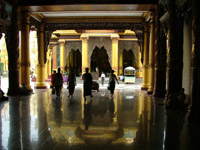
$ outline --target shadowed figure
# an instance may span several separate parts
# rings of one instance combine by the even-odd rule
[[[68,89],[69,93],[68,97],[73,97],[74,92],[76,83],[76,78],[75,74],[73,70],[72,69],[68,77],[68,82],[67,80],[68,84]]]
[[[53,101],[54,108],[54,112],[55,122],[60,126],[61,126],[62,120],[62,112],[61,108],[62,106],[62,102],[60,101]]]
[[[109,110],[111,121],[112,123],[113,121],[113,119],[115,115],[114,113],[115,111],[115,106],[113,98],[111,98],[109,102]]]
[[[87,68],[85,68],[85,73],[86,71],[85,75],[84,73],[82,78],[84,82],[83,84],[84,94],[84,98],[86,102],[86,96],[94,97],[92,95],[91,87],[92,89],[92,79],[93,81],[92,76],[89,72],[89,69]]]
[[[92,107],[91,104],[92,106],[92,101],[91,101],[87,103],[87,100],[84,104],[84,118],[83,122],[85,126],[85,130],[88,130],[90,123],[91,125],[92,119],[92,110],[91,112]]]
[[[111,73],[109,79],[109,88],[111,96],[112,97],[114,93],[115,87],[115,80],[119,85],[119,83],[115,74],[114,75],[114,70],[111,70]]]
[[[60,96],[61,91],[63,86],[63,79],[62,75],[60,71],[61,71],[59,67],[58,70],[59,71],[55,74],[54,79],[54,83],[53,84],[55,87],[57,98],[61,97]]]

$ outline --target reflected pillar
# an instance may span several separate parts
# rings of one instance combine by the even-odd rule
[[[21,83],[21,85],[25,83],[25,85],[26,85],[28,89],[32,90],[31,86],[30,85],[30,58],[29,41],[30,21],[29,22],[30,16],[31,15],[27,12],[22,12],[22,20],[21,37],[21,75],[20,73],[21,81],[20,85]]]
[[[39,54],[38,59],[39,63],[37,65],[37,81],[35,87],[37,89],[42,89],[47,88],[46,84],[45,83],[45,71],[44,56],[44,28],[45,24],[43,23],[41,23],[40,26],[40,28],[38,40],[40,44],[39,45],[39,52],[38,52]]]
[[[115,74],[117,77],[118,75],[118,43],[119,35],[114,35],[113,37],[113,34],[111,38],[112,40],[112,70],[116,71]]]
[[[147,53],[148,52],[147,47],[147,41],[148,43],[147,38],[148,38],[147,33],[147,24],[145,24],[144,27],[144,49],[143,64],[143,81],[141,89],[143,90],[147,90],[148,88],[148,64],[147,59],[148,61],[147,56],[148,56]]]
[[[154,83],[154,61],[155,51],[154,49],[155,45],[154,41],[155,43],[154,35],[155,31],[154,24],[154,13],[152,10],[151,14],[150,27],[150,45],[149,60],[149,81],[148,90],[148,94],[152,94],[153,93]]]
[[[7,45],[9,64],[8,63],[9,75],[9,82],[8,95],[19,95],[19,58],[19,31],[20,17],[19,19],[20,14],[20,10],[18,6],[16,5],[14,5],[12,9],[12,16],[10,28],[6,31],[6,45]]]
[[[88,41],[89,37],[87,36],[81,37],[82,39],[82,75],[83,75],[85,71],[86,70],[84,69],[89,67],[88,62]]]
[[[60,68],[63,73],[65,72],[65,40],[60,40],[58,41],[60,45]]]
[[[31,99],[30,101],[31,96],[24,96],[23,98],[22,96],[21,103],[21,117],[20,119],[24,121],[22,122],[21,123],[21,136],[24,149],[25,148],[31,148],[29,149],[33,148],[31,146],[30,131],[31,127],[30,124],[31,120],[30,103]]]
[[[192,98],[191,105],[188,116],[188,120],[193,122],[195,121],[200,122],[200,85],[200,77],[199,79],[200,71],[200,27],[200,16],[199,11],[200,1],[198,0],[194,0],[192,1],[193,3],[193,23],[192,27],[194,36],[194,42],[193,44],[194,48],[192,52],[192,57],[193,55],[192,62],[192,94],[191,92]]]
[[[21,140],[20,125],[20,119],[21,121],[20,112],[20,101],[15,99],[17,98],[15,97],[9,97],[9,117],[10,115],[9,122],[9,130],[10,128],[8,142],[9,149],[21,149],[21,144],[22,144]]]

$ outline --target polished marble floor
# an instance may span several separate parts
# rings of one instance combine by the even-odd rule
[[[127,85],[121,84],[116,87],[115,93],[112,99],[105,86],[100,86],[100,92],[93,92],[94,97],[85,102],[82,96],[83,92],[81,84],[78,84],[73,98],[68,98],[68,92],[65,87],[62,91],[62,95],[60,99],[56,99],[55,95],[51,95],[51,89],[41,90],[34,90],[34,94],[30,96],[25,96],[9,97],[9,101],[0,102],[0,149],[35,149],[76,150],[127,150],[125,149],[135,150],[200,150],[200,144],[199,140],[200,132],[200,128],[199,124],[186,124],[184,119],[185,112],[181,110],[166,110],[163,104],[163,98],[155,98],[145,94],[145,92],[140,91],[140,85]]]

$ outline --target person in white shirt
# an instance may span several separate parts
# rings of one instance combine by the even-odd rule
[[[102,87],[104,85],[105,77],[105,75],[102,71],[101,76]]]

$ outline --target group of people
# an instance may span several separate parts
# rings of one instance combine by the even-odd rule
[[[63,77],[61,73],[61,69],[59,67],[57,73],[54,71],[51,77],[51,84],[52,92],[54,95],[54,90],[57,97],[58,99],[60,96],[60,95],[63,85]],[[83,94],[85,102],[87,100],[87,96],[93,97],[92,92],[92,83],[93,79],[91,74],[89,72],[89,68],[85,68],[85,72],[82,77],[83,83],[84,94]],[[68,97],[73,97],[74,92],[76,84],[76,76],[73,70],[72,69],[70,73],[68,76],[67,82],[67,86],[69,93]],[[119,85],[119,83],[115,74],[114,75],[114,70],[112,70],[109,79],[109,84],[108,86],[111,94],[111,98],[113,96],[115,88],[115,80]],[[105,76],[105,74],[103,74],[101,75],[102,81],[102,85],[104,84]]]
[[[51,82],[52,94],[54,94],[55,93],[58,99],[60,96],[60,94],[63,87],[63,77],[61,71],[61,70],[59,67],[56,74],[56,72],[55,69],[52,75],[51,76]],[[76,83],[76,78],[75,74],[73,70],[71,70],[70,74],[69,74],[67,82],[68,84],[69,96],[67,97],[72,97],[73,95]]]

